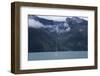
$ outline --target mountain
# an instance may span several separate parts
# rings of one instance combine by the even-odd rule
[[[80,18],[78,17],[66,17],[65,21],[59,21],[47,19],[33,15],[34,16],[30,16],[29,19],[34,23],[30,24],[32,22],[29,22],[28,35],[28,42],[29,52],[41,52],[56,51],[86,51],[89,49],[87,48],[88,42],[87,44],[88,40],[88,21]],[[32,27],[29,26],[31,25]]]

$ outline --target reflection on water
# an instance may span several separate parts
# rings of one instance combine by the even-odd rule
[[[84,58],[88,58],[88,51],[68,51],[66,52],[44,52],[32,53],[33,52],[29,53],[28,54],[28,60],[49,60],[62,59],[75,59]]]

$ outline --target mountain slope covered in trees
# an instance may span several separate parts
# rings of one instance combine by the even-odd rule
[[[29,52],[46,52],[61,51],[86,51],[89,49],[87,48],[88,42],[88,21],[84,19],[82,19],[78,17],[66,17],[66,20],[64,21],[59,21],[47,19],[33,15],[34,16],[30,16],[29,18],[30,22],[29,20],[28,35],[28,48]]]

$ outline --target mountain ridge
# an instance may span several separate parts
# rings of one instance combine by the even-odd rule
[[[58,21],[47,19],[41,18],[37,16],[34,16],[30,17],[30,19],[34,20],[39,23],[35,24],[38,26],[40,25],[42,27],[34,28],[36,27],[34,22],[32,23],[34,27],[30,27],[29,25],[28,32],[28,36],[29,52],[40,52],[55,51],[85,51],[89,50],[87,49],[88,41],[87,43],[88,39],[88,32],[87,34],[88,28],[88,21],[77,17],[68,18],[68,17],[64,20],[66,21]]]

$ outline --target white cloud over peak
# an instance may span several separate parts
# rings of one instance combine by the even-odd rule
[[[36,28],[40,28],[44,26],[43,24],[33,19],[28,19],[28,26],[31,27]]]

